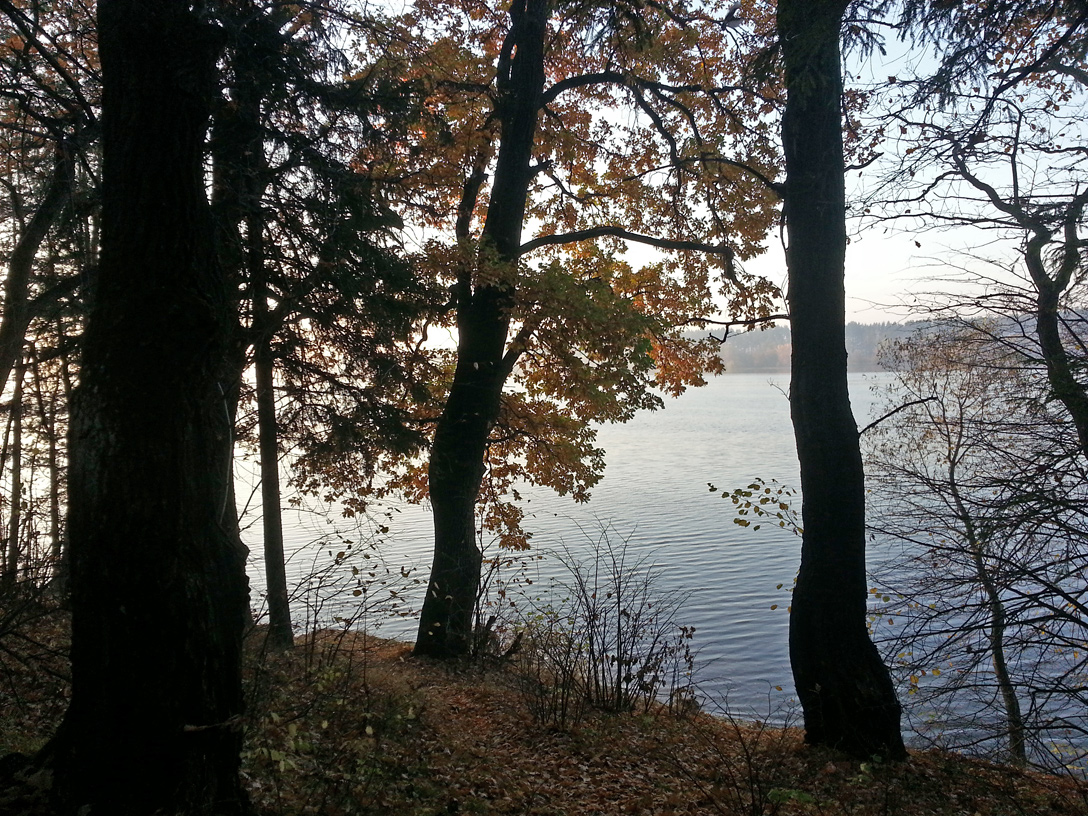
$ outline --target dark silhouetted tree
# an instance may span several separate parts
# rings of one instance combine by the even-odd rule
[[[238,777],[242,702],[240,659],[247,604],[243,556],[222,528],[230,471],[222,466],[230,435],[222,385],[231,314],[224,278],[216,261],[204,181],[205,142],[222,34],[186,1],[101,0],[97,9],[104,92],[102,120],[103,223],[100,271],[84,340],[80,381],[73,403],[70,436],[69,522],[72,622],[72,702],[58,731],[39,759],[51,763],[62,813],[241,813],[246,802]]]
[[[903,758],[905,754],[900,728],[900,709],[890,677],[866,628],[865,515],[864,479],[857,427],[851,411],[847,383],[844,270],[846,241],[840,35],[846,0],[779,0],[777,15],[787,97],[781,128],[786,171],[784,194],[792,347],[790,400],[801,474],[803,531],[801,563],[790,614],[790,656],[797,692],[804,711],[806,742],[835,747],[863,757]]]

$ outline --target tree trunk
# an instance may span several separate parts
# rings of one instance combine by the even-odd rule
[[[241,536],[241,526],[237,508],[236,486],[234,476],[235,442],[234,438],[240,394],[241,381],[247,359],[245,343],[239,337],[240,327],[237,320],[238,304],[237,298],[232,296],[229,307],[232,318],[226,361],[221,377],[225,421],[231,437],[221,452],[221,457],[214,467],[223,474],[224,484],[221,508],[221,525],[241,563],[245,566],[249,555],[249,549],[243,542]],[[248,576],[244,576],[246,603],[245,615],[247,632],[255,623],[249,600],[250,590]],[[228,282],[228,289],[232,294],[238,290]]]
[[[435,550],[427,593],[423,605],[414,653],[418,655],[445,658],[468,654],[471,646],[472,620],[479,586],[482,554],[476,544],[475,527],[475,504],[482,481],[487,438],[497,413],[504,380],[496,370],[465,370],[470,364],[458,362],[452,389],[435,432],[429,462],[429,486],[435,531]],[[459,351],[466,335],[463,330]]]
[[[269,289],[265,265],[264,222],[261,206],[268,171],[261,122],[261,102],[258,81],[259,71],[249,64],[245,46],[236,46],[234,58],[235,70],[241,80],[235,94],[238,103],[234,133],[239,142],[241,163],[236,169],[242,183],[242,197],[238,204],[246,224],[245,263],[249,281],[252,309],[250,332],[253,348],[261,473],[263,545],[269,620],[268,645],[275,650],[286,650],[294,646],[293,632],[284,556],[279,469],[279,447],[274,385],[275,359],[271,340],[277,328],[272,323],[268,306]]]
[[[12,254],[4,287],[3,311],[0,320],[0,393],[2,393],[14,366],[21,355],[26,333],[33,315],[29,294],[29,285],[36,255],[47,234],[62,212],[73,184],[74,164],[70,146],[62,142],[57,147],[54,171],[45,194],[37,210],[18,239]]]
[[[41,364],[36,352],[33,358],[33,374],[35,389],[35,395],[40,425],[47,438],[47,468],[49,476],[49,523],[51,550],[49,559],[51,570],[50,589],[55,595],[62,596],[66,593],[65,578],[61,570],[63,547],[61,533],[61,470],[59,456],[57,433],[60,383],[59,377],[53,380],[51,392],[47,401],[43,386]]]
[[[13,429],[11,453],[11,484],[10,499],[11,503],[4,563],[3,584],[12,589],[18,581],[19,546],[22,504],[22,433],[23,411],[23,384],[25,377],[25,357],[19,356],[15,364],[15,379],[11,407],[11,420]]]
[[[457,364],[448,400],[436,428],[429,461],[429,486],[435,529],[435,552],[415,647],[415,655],[447,658],[467,654],[471,648],[472,620],[478,592],[482,559],[475,537],[475,506],[482,481],[488,437],[498,415],[502,391],[515,361],[505,353],[528,189],[533,175],[531,163],[544,82],[543,52],[548,12],[547,0],[517,0],[510,9],[511,27],[499,59],[497,114],[501,123],[500,145],[478,262],[482,266],[496,265],[484,277],[497,282],[473,286],[470,272],[461,272],[456,288],[458,337]]]
[[[1004,647],[1005,643],[1006,615],[1003,601],[991,578],[983,557],[982,542],[973,540],[970,542],[976,573],[985,591],[990,615],[989,646],[995,678],[1002,696],[1010,757],[1014,764],[1024,766],[1027,762],[1025,725],[1015,686],[1010,675]]]
[[[54,431],[51,443],[51,457],[56,453],[56,459],[51,458],[51,487],[50,508],[54,553],[56,557],[51,588],[54,593],[61,597],[67,597],[69,593],[70,564],[66,522],[61,513],[61,497],[67,490],[65,472],[61,465],[59,453],[56,449],[59,445],[57,419],[62,406],[68,408],[72,403],[73,388],[69,357],[63,349],[64,326],[61,318],[57,317],[55,322],[58,347],[62,349],[58,358],[60,367],[58,387],[59,393],[55,390],[53,395],[52,426]]]
[[[988,638],[991,660],[997,684],[1002,696],[1010,756],[1014,764],[1022,766],[1027,764],[1025,725],[1015,686],[1010,675],[1004,647],[1006,623],[1005,607],[1001,594],[985,561],[985,548],[986,536],[979,530],[960,493],[957,478],[957,464],[955,458],[949,462],[948,475],[948,484],[957,517],[963,526],[976,574],[986,596],[990,622]]]
[[[789,303],[793,343],[790,399],[801,473],[803,525],[802,559],[790,616],[790,656],[797,692],[803,707],[807,742],[832,746],[861,757],[904,758],[905,752],[900,731],[900,708],[887,670],[866,630],[864,479],[857,428],[851,410],[847,385],[844,272],[846,237],[839,36],[845,0],[779,0],[777,21],[786,74],[787,100],[782,127],[786,174],[784,209],[788,234]]]
[[[247,292],[252,306],[248,327],[235,319],[230,359],[224,379],[232,429],[237,411],[240,384],[249,361],[247,351],[251,345],[255,373],[259,453],[261,462],[262,548],[269,612],[269,646],[282,651],[295,644],[283,551],[283,527],[280,496],[279,435],[276,424],[273,378],[275,363],[271,343],[276,327],[271,324],[268,303],[269,288],[264,256],[264,221],[260,206],[269,175],[261,121],[261,102],[268,70],[255,62],[250,26],[257,26],[260,13],[251,2],[235,3],[227,11],[235,15],[227,25],[232,37],[227,47],[234,76],[230,104],[221,100],[214,119],[212,143],[212,197],[218,253],[234,292]],[[224,522],[239,547],[249,554],[240,535],[232,480]],[[240,302],[234,299],[234,312],[240,314]]]
[[[293,646],[293,632],[284,556],[279,473],[279,454],[274,383],[274,363],[268,319],[263,251],[260,238],[261,223],[259,217],[251,217],[250,222],[250,267],[253,301],[255,379],[261,472],[263,543],[269,617],[268,646],[276,650],[287,650]]]
[[[1028,239],[1025,252],[1025,261],[1036,290],[1036,333],[1053,395],[1063,404],[1069,413],[1077,433],[1079,447],[1083,455],[1088,459],[1088,390],[1075,376],[1061,335],[1060,320],[1061,297],[1069,285],[1073,270],[1064,268],[1065,262],[1056,272],[1057,280],[1047,273],[1043,252],[1050,244],[1051,234],[1047,232],[1036,232]],[[1067,236],[1062,256],[1073,255],[1079,265],[1079,252],[1070,253],[1067,246],[1075,241],[1075,236]]]
[[[215,258],[203,174],[204,140],[215,83],[219,33],[181,0],[99,0],[98,23],[103,80],[102,250],[96,295],[84,337],[81,379],[73,399],[70,435],[69,525],[72,607],[72,701],[60,729],[41,757],[52,762],[61,812],[140,816],[153,813],[236,814],[247,809],[238,774],[241,739],[241,639],[246,613],[244,563],[221,526],[226,475],[221,465],[230,440],[221,382],[231,317],[227,289]]]

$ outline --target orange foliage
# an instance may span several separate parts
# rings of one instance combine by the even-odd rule
[[[752,318],[771,314],[781,295],[773,284],[746,274],[738,263],[761,253],[766,234],[778,220],[778,110],[782,98],[775,71],[763,77],[752,65],[773,40],[773,3],[744,2],[739,26],[722,26],[732,3],[565,4],[552,14],[546,36],[544,104],[540,112],[522,258],[515,268],[481,259],[479,243],[499,139],[497,65],[509,22],[505,5],[485,0],[418,0],[407,12],[375,28],[360,44],[359,55],[380,55],[353,75],[393,74],[418,89],[421,113],[411,138],[358,160],[382,181],[396,182],[394,195],[407,223],[427,237],[418,269],[450,285],[460,279],[475,287],[503,282],[515,293],[507,358],[517,360],[488,452],[484,523],[507,544],[524,546],[519,512],[505,505],[522,479],[583,500],[604,469],[602,452],[594,446],[594,423],[624,421],[636,411],[662,405],[655,388],[673,396],[723,370],[715,343],[684,336],[724,307],[731,316]],[[383,488],[419,497],[426,482],[421,461],[396,463]],[[421,424],[434,423],[447,385],[434,387],[435,400],[412,406]],[[658,242],[652,253],[632,251],[620,230]],[[429,373],[449,377],[453,370],[447,357]],[[596,230],[591,241],[556,237]],[[452,301],[445,326],[454,327]]]

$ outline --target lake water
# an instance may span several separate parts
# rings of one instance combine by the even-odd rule
[[[791,587],[799,564],[800,538],[770,522],[757,530],[735,524],[736,507],[722,496],[759,478],[798,488],[799,478],[784,374],[728,374],[667,403],[662,411],[641,413],[627,424],[600,428],[598,444],[606,450],[607,470],[588,504],[579,505],[541,489],[525,489],[525,528],[533,534],[531,552],[498,574],[524,610],[525,600],[546,597],[567,574],[561,559],[588,560],[606,536],[615,549],[626,541],[628,563],[641,557],[657,568],[656,594],[667,600],[683,600],[675,623],[694,628],[700,668],[696,680],[701,697],[739,714],[780,721],[798,718],[788,658],[788,610]],[[426,507],[397,504],[378,509],[370,517],[348,519],[336,506],[286,509],[284,519],[289,583],[296,587],[293,606],[296,627],[349,625],[412,641],[432,555],[432,519]],[[896,667],[906,737],[917,744],[1001,747],[1000,708],[983,663],[976,698],[953,698],[951,710],[934,709],[910,689],[928,689],[937,676],[907,677],[914,669]],[[1059,715],[1074,725],[1048,732],[1031,753],[1036,760],[1052,766],[1056,749],[1084,776],[1088,745],[1082,710],[1066,711],[1060,697],[1039,703],[1036,720]],[[877,539],[871,540],[867,563],[890,587],[909,585],[913,567],[895,566],[904,545]],[[857,374],[849,377],[855,419],[861,428],[873,420],[873,388],[891,383],[892,374]],[[250,567],[255,603],[263,588],[260,548],[259,491],[253,491],[245,536],[253,551]],[[240,484],[256,485],[253,461],[240,462]],[[881,620],[878,634],[889,638],[891,620]],[[958,677],[948,663],[939,682]],[[871,610],[879,616],[880,597],[870,596]],[[799,516],[800,498],[791,500]],[[497,554],[493,544],[484,556]]]
[[[749,484],[754,477],[798,487],[799,478],[787,397],[788,375],[729,374],[667,402],[663,411],[641,413],[627,424],[601,427],[598,444],[606,450],[607,471],[585,506],[542,490],[528,491],[525,525],[533,534],[533,549],[546,557],[529,568],[538,586],[562,570],[550,553],[566,548],[577,554],[590,552],[607,526],[613,544],[625,539],[633,552],[651,559],[660,569],[659,589],[666,596],[689,592],[677,622],[696,628],[695,644],[701,651],[700,687],[715,698],[727,694],[731,707],[765,715],[789,705],[792,689],[787,647],[789,593],[799,562],[800,539],[790,531],[767,524],[757,531],[734,524],[735,508],[721,494]],[[289,512],[284,518],[291,579],[312,589],[310,605],[296,601],[296,622],[337,616],[352,617],[367,601],[366,625],[384,636],[414,639],[415,619],[400,616],[419,607],[431,557],[431,518],[425,507],[400,506],[370,520],[344,519],[335,507]],[[858,424],[868,423],[871,383],[884,375],[851,374],[851,392]],[[257,556],[260,530],[259,521],[246,533]],[[251,559],[255,593],[263,583],[259,563]],[[394,615],[383,612],[391,589],[396,593]],[[364,577],[383,583],[367,586]]]

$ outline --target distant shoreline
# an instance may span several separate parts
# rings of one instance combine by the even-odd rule
[[[728,366],[720,375],[705,375],[709,380],[717,376],[744,375],[761,375],[788,376],[792,373],[789,367],[761,368],[752,368]],[[848,374],[885,374],[895,370],[886,368],[877,365],[867,366],[853,366],[848,364]]]
[[[789,375],[792,371],[788,368],[777,367],[775,368],[756,368],[734,367],[728,367],[724,373],[720,376],[726,376],[732,374],[764,374]],[[889,369],[878,366],[853,367],[848,364],[848,373],[867,374],[874,374],[887,373]]]
[[[788,374],[790,370],[791,336],[789,326],[778,325],[768,329],[731,333],[721,345],[719,352],[728,373],[747,373]],[[845,328],[848,369],[851,373],[876,373],[883,370],[878,361],[880,348],[887,341],[903,337],[918,329],[918,324],[877,323],[865,324],[851,322]],[[707,337],[709,332],[700,332],[690,336]]]

